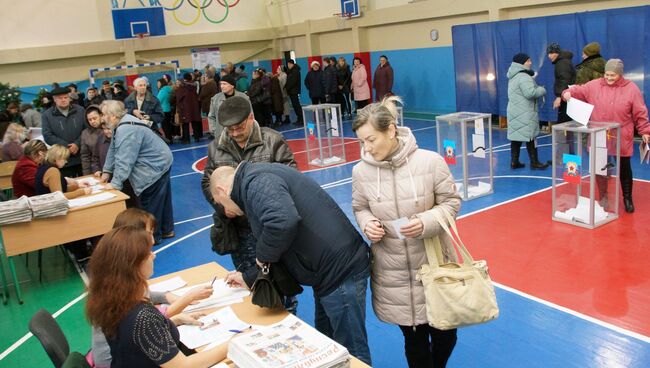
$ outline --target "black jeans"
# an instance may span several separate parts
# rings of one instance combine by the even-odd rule
[[[566,114],[567,106],[567,102],[563,101],[562,101],[558,109],[558,112],[557,123],[561,123],[570,121],[573,119]]]
[[[327,102],[326,101],[324,97],[311,97],[311,100],[313,105],[317,105],[323,103]]]
[[[288,95],[291,102],[292,107],[296,115],[297,119],[297,123],[302,123],[303,121],[303,116],[302,109],[300,104],[299,97],[297,94],[292,94]]]
[[[162,123],[162,127],[164,134],[165,137],[171,141],[172,140],[173,140],[174,127],[172,121],[173,118],[171,112],[164,112],[163,115],[164,117]]]
[[[338,101],[341,105],[341,112],[343,115],[348,114],[352,114],[352,111],[350,99],[350,93],[348,92],[339,92],[338,95],[339,101]]]
[[[370,100],[356,100],[355,102],[355,106],[357,111],[364,108],[364,107],[368,105],[369,101]]]
[[[447,362],[452,353],[457,341],[457,330],[438,330],[426,324],[416,326],[414,331],[414,326],[399,326],[405,338],[405,353],[409,368],[442,368],[446,367]]]

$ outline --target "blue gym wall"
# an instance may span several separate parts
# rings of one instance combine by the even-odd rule
[[[574,65],[581,62],[582,49],[587,43],[595,41],[600,42],[602,55],[605,59],[614,58],[623,59],[625,66],[625,77],[636,83],[645,96],[646,104],[650,104],[650,6],[642,6],[562,15],[453,26],[452,33],[456,79],[457,111],[479,111],[505,116],[507,105],[507,71],[515,54],[521,52],[527,53],[531,58],[534,70],[538,72],[536,82],[545,87],[547,92],[544,104],[540,108],[540,120],[556,121],[557,111],[552,109],[553,96],[554,67],[545,54],[548,43],[558,42],[564,50],[572,51]],[[492,81],[486,79],[487,72],[495,73],[496,79]]]

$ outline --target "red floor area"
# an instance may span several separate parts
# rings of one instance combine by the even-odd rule
[[[319,166],[310,165],[307,158],[306,145],[304,139],[294,139],[286,141],[294,153],[294,156],[300,171],[305,171],[323,168]],[[360,145],[357,139],[349,138],[345,138],[345,156],[346,160],[342,163],[355,161],[360,159]],[[195,166],[196,170],[203,171],[207,160],[205,157],[196,162]],[[312,151],[315,155],[316,151]]]
[[[636,213],[627,215],[621,206],[619,219],[594,230],[551,221],[551,189],[534,195],[466,217],[459,221],[459,229],[466,244],[476,259],[488,259],[492,279],[497,282],[620,327],[645,335],[650,335],[650,183],[634,181],[634,198]]]

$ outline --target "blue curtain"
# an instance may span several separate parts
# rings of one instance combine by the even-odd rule
[[[537,72],[536,81],[547,89],[546,101],[540,108],[540,120],[556,121],[557,112],[552,109],[554,72],[553,65],[546,56],[546,46],[553,41],[559,43],[562,49],[572,52],[574,65],[581,62],[582,49],[587,43],[597,41],[601,46],[601,54],[605,59],[616,58],[623,59],[625,66],[625,77],[636,83],[645,96],[646,105],[650,104],[650,6],[642,6],[553,16],[454,26],[452,31],[456,86],[456,107],[458,111],[472,111],[489,113],[505,116],[508,101],[506,73],[515,54],[523,52],[529,55],[533,63],[533,69]]]

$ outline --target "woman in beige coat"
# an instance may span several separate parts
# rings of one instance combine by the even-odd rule
[[[440,235],[444,256],[448,261],[457,259],[450,240],[435,220],[433,213],[446,211],[455,217],[460,207],[460,199],[449,169],[441,156],[436,153],[418,148],[415,138],[409,128],[396,126],[396,102],[402,102],[398,97],[389,97],[378,103],[374,103],[359,111],[352,128],[363,145],[361,162],[353,168],[353,209],[360,228],[372,243],[372,266],[371,283],[373,308],[379,320],[399,325],[405,337],[405,354],[410,367],[444,367],[456,344],[456,330],[442,331],[429,326],[427,322],[423,284],[415,279],[418,269],[427,262],[423,239]],[[406,218],[408,223],[400,227],[399,234],[394,230],[392,221]]]

